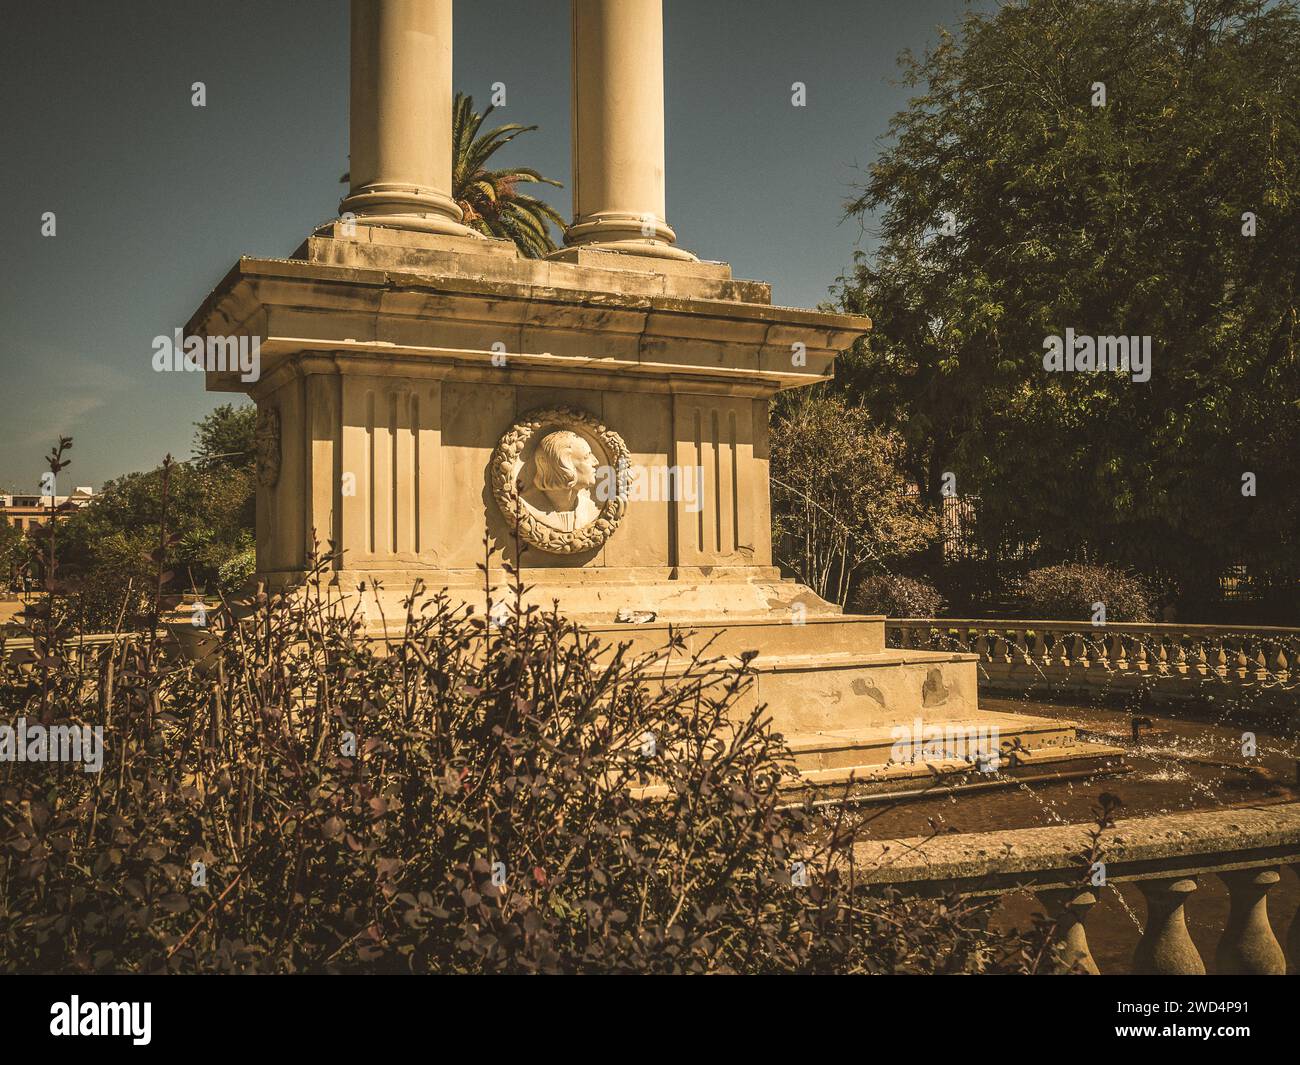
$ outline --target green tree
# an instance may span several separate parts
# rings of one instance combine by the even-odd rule
[[[0,595],[7,593],[9,589],[9,584],[18,569],[26,559],[29,553],[29,546],[24,531],[5,520],[0,520],[0,583]]]
[[[928,544],[937,534],[937,524],[909,488],[900,472],[903,444],[900,436],[874,426],[864,407],[848,405],[843,396],[820,387],[782,395],[773,406],[771,422],[771,465],[774,549],[778,560],[821,596],[844,606],[854,582],[866,572],[879,572]]]
[[[543,176],[531,167],[513,166],[497,169],[486,169],[491,156],[522,133],[533,131],[539,127],[510,123],[481,133],[483,122],[495,108],[490,105],[481,115],[473,110],[473,98],[458,92],[453,107],[453,197],[464,212],[464,223],[487,235],[513,241],[525,256],[541,257],[557,249],[548,227],[552,223],[563,230],[564,220],[548,203],[518,190],[520,184],[535,183],[562,187],[560,182]]]
[[[234,590],[251,571],[254,536],[256,484],[253,444],[256,410],[252,405],[233,407],[227,403],[196,423],[193,461],[175,465],[169,475],[168,530],[177,539],[166,558],[173,592]],[[74,599],[80,623],[89,630],[111,628],[124,613],[128,618],[143,610],[152,593],[156,565],[149,555],[157,548],[162,510],[162,469],[131,473],[107,482],[88,507],[69,513],[60,523],[61,564],[77,594]]]
[[[194,459],[202,463],[215,463],[252,470],[255,463],[255,436],[257,420],[257,407],[251,403],[237,406],[224,403],[195,425],[196,429],[193,449]]]
[[[1036,542],[1046,558],[1106,561],[1165,576],[1192,602],[1205,600],[1226,563],[1244,562],[1259,570],[1300,568],[1300,498],[1290,474],[1300,433],[1300,256],[1300,68],[1300,16],[1293,1],[1029,0],[966,16],[959,36],[945,34],[925,58],[903,57],[907,83],[920,91],[891,123],[891,141],[847,210],[865,224],[879,223],[879,243],[837,290],[841,307],[873,317],[874,334],[844,361],[842,377],[883,423],[899,427],[908,443],[908,469],[937,508],[945,471],[956,473],[958,492],[980,496],[980,526],[989,541]],[[1044,340],[1070,328],[1080,335],[1152,337],[1152,375],[1147,384],[1118,373],[1049,373],[1043,368]],[[1255,474],[1257,496],[1242,494],[1245,473]]]

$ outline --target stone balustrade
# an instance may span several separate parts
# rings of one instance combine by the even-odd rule
[[[858,843],[854,849],[854,878],[872,891],[890,885],[906,895],[1002,896],[1019,891],[1033,891],[1055,922],[1054,937],[1060,948],[1052,969],[1059,972],[1099,973],[1085,932],[1089,913],[1103,896],[1120,884],[1135,883],[1145,900],[1145,917],[1132,954],[1134,972],[1173,975],[1203,975],[1208,969],[1188,931],[1188,914],[1197,906],[1197,891],[1207,877],[1220,877],[1230,893],[1230,911],[1218,938],[1212,966],[1218,974],[1279,975],[1300,970],[1300,914],[1283,914],[1286,948],[1275,934],[1268,912],[1268,893],[1287,876],[1300,876],[1300,802],[1240,809],[1119,820],[1101,835],[1100,867],[1093,869],[1089,824]]]
[[[885,638],[890,647],[962,651],[979,655],[981,689],[1017,694],[1083,693],[1147,689],[1154,699],[1245,698],[1294,703],[1300,699],[1300,628],[1128,623],[1114,623],[1095,626],[1087,622],[1005,621],[982,619],[888,619]]]
[[[124,648],[144,639],[140,633],[132,632],[87,634],[69,639],[62,644],[60,653],[70,668],[86,671],[98,669],[102,664],[107,651],[112,648]],[[24,672],[36,669],[36,658],[33,640],[29,637],[0,637],[0,655],[16,663]],[[167,633],[160,629],[158,638],[167,639]]]

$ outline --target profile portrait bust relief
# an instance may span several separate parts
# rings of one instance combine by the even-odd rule
[[[590,445],[582,436],[569,429],[550,431],[540,440],[533,457],[534,470],[531,487],[524,491],[522,500],[535,509],[546,523],[566,532],[571,532],[594,521],[599,515],[600,508],[592,496],[596,485],[598,462]]]
[[[621,437],[589,413],[573,408],[546,408],[530,412],[508,430],[493,452],[489,475],[493,495],[503,515],[525,543],[553,554],[574,554],[598,548],[616,528],[627,506],[626,477],[613,476],[614,471],[626,471],[631,458]]]

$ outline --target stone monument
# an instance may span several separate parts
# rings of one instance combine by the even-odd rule
[[[769,510],[768,403],[778,390],[812,385],[830,374],[835,355],[871,328],[867,318],[772,306],[766,283],[733,279],[730,267],[683,251],[665,217],[664,101],[661,0],[573,0],[573,220],[561,251],[537,261],[465,227],[451,192],[452,0],[353,0],[351,13],[350,188],[336,220],[319,229],[288,259],[242,258],[187,324],[188,335],[258,337],[262,371],[257,381],[209,370],[208,389],[247,392],[258,405],[257,567],[259,579],[283,588],[302,581],[314,545],[334,544],[332,583],[345,597],[378,578],[392,619],[416,578],[482,605],[483,538],[510,557],[518,527],[523,574],[536,603],[560,610],[603,638],[647,649],[664,644],[670,623],[729,656],[756,649],[754,692],[791,744],[808,783],[929,777],[932,766],[961,764],[948,750],[899,757],[900,736],[914,736],[918,723],[944,731],[992,730],[1007,766],[1072,764],[1114,753],[1077,740],[1070,723],[978,711],[975,655],[885,648],[882,617],[848,616],[773,568]],[[620,625],[620,610],[655,620]]]

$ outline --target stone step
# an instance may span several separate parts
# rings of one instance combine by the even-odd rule
[[[875,653],[759,654],[751,663],[753,682],[736,703],[738,714],[764,704],[775,728],[787,735],[910,725],[921,715],[930,723],[961,719],[978,712],[975,656],[946,652],[889,650]],[[688,667],[688,660],[678,659],[663,666],[664,679],[672,682]]]
[[[1124,772],[1122,749],[1081,741],[1071,747],[1033,752],[1016,751],[1000,764],[996,773],[984,773],[964,760],[941,760],[937,762],[877,764],[803,770],[781,781],[781,788],[785,790],[849,788],[854,796],[900,792],[928,792],[936,785],[956,791],[1009,783],[1030,778],[1036,783],[1049,782],[1054,778],[1064,781],[1086,776]]]
[[[893,725],[787,734],[785,738],[801,771],[884,764],[892,760],[899,762],[962,760],[979,752],[993,751],[1067,749],[1079,743],[1073,722],[988,711],[978,711],[943,721],[927,717]]]
[[[670,630],[682,637],[688,654],[708,648],[709,655],[735,655],[758,649],[763,657],[841,653],[868,654],[884,652],[884,617],[853,615],[799,615],[782,611],[760,616],[711,616],[660,620],[639,624],[618,624],[576,618],[585,631],[612,645],[630,642],[635,651],[650,651],[667,645]]]
[[[975,780],[1043,772],[1058,773],[1115,767],[1123,754],[1119,748],[1078,739],[1073,722],[980,710],[972,715],[943,722],[917,720],[912,726],[875,727],[788,734],[785,740],[793,752],[798,773],[783,784],[787,787],[827,787],[851,782],[865,786],[960,776]],[[991,751],[999,752],[995,766],[985,760]],[[993,773],[980,773],[981,764]]]

